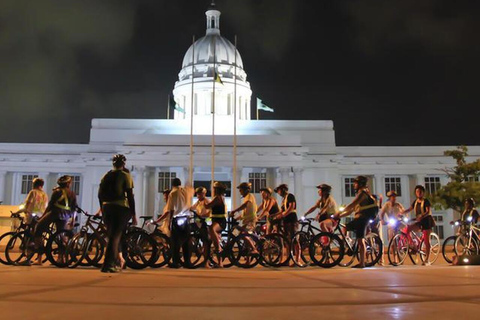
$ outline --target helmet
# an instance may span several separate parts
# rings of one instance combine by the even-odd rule
[[[398,196],[397,192],[393,190],[391,190],[387,192],[387,197]]]
[[[241,189],[250,190],[252,186],[252,184],[247,182],[244,182],[240,183],[237,187],[237,189]]]
[[[464,200],[466,201],[464,202],[466,202],[470,203],[474,208],[476,204],[474,199],[472,198],[468,198]]]
[[[422,185],[416,185],[414,190],[416,191],[418,189],[423,190],[421,191],[425,192],[425,187]]]
[[[126,157],[122,154],[117,154],[113,157],[112,161],[114,165],[116,165],[125,164],[126,162]]]
[[[263,191],[269,194],[270,196],[273,192],[273,190],[271,188],[267,187],[265,188],[261,188],[260,191]]]
[[[288,191],[288,185],[286,184],[281,184],[275,188],[274,191],[277,192],[280,190],[283,190]]]
[[[366,186],[368,181],[368,178],[364,176],[362,176],[360,175],[355,178],[353,182],[359,183],[357,184],[360,186]]]
[[[63,186],[70,182],[71,182],[72,178],[72,177],[68,175],[65,175],[61,176],[57,181],[57,183],[59,186]]]
[[[321,184],[316,186],[317,189],[321,189],[322,191],[323,192],[330,193],[332,189],[332,187],[330,185],[326,184]]]

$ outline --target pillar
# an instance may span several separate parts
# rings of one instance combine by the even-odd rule
[[[5,194],[5,190],[6,176],[7,172],[5,171],[0,171],[0,201],[4,204],[6,204]]]
[[[297,203],[297,209],[296,209],[298,214],[302,214],[304,211],[304,204],[305,200],[303,178],[303,173],[304,169],[299,167],[295,168],[293,168],[294,178],[294,190],[293,190],[296,197]]]

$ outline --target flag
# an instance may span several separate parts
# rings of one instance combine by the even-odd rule
[[[224,85],[224,84],[219,75],[215,70],[215,82],[219,83],[223,85]]]
[[[185,113],[185,110],[179,106],[175,100],[174,99],[173,95],[169,95],[170,98],[169,103],[169,107],[173,106],[174,109],[181,113]]]
[[[257,110],[261,110],[270,112],[274,112],[274,109],[269,107],[263,103],[261,99],[257,98]]]

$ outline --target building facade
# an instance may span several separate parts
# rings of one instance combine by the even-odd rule
[[[157,215],[163,207],[162,191],[170,187],[172,178],[178,177],[184,182],[188,179],[190,158],[190,131],[193,123],[193,186],[209,186],[211,181],[212,133],[215,132],[215,180],[232,185],[234,170],[238,181],[250,181],[253,186],[253,192],[260,203],[259,189],[265,186],[273,187],[286,182],[297,198],[299,216],[317,201],[317,184],[326,183],[333,187],[333,195],[339,204],[348,204],[353,198],[353,178],[360,174],[368,176],[373,193],[385,195],[391,189],[399,194],[398,200],[406,207],[414,200],[414,185],[423,184],[430,193],[449,181],[442,169],[456,165],[452,159],[443,155],[443,151],[456,148],[452,146],[392,147],[336,147],[333,121],[250,120],[251,91],[240,55],[232,43],[220,35],[220,12],[213,7],[206,11],[207,29],[205,37],[198,39],[186,52],[179,78],[174,87],[175,100],[183,112],[176,110],[173,119],[144,120],[132,119],[93,119],[91,123],[90,140],[88,144],[32,144],[0,143],[0,201],[7,205],[18,205],[23,202],[35,177],[45,178],[47,191],[55,187],[57,178],[65,173],[74,176],[73,188],[77,194],[82,208],[90,212],[98,211],[97,193],[100,179],[111,167],[111,157],[117,153],[123,153],[134,178],[137,215]],[[453,218],[453,211],[434,211],[439,237],[444,238],[453,233],[449,223]],[[237,166],[233,169],[233,129],[235,125],[237,134]],[[480,157],[480,146],[469,146],[471,160]],[[11,222],[5,217],[0,222],[5,227]],[[227,202],[231,208],[232,194],[228,193]],[[230,192],[238,192],[233,185]]]

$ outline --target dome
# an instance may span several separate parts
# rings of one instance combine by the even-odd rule
[[[196,41],[188,50],[185,55],[183,61],[182,68],[184,68],[192,65],[192,50],[195,49],[195,56],[194,58],[195,64],[214,64],[214,45],[215,43],[215,64],[224,64],[234,66],[235,64],[235,54],[236,52],[237,67],[243,69],[243,63],[239,53],[231,42],[218,34],[210,33]]]

